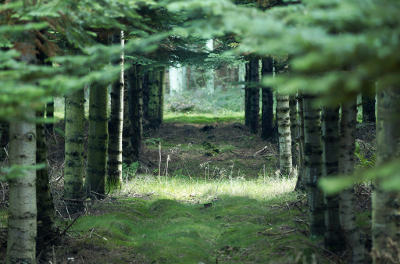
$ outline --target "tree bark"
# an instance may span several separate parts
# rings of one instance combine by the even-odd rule
[[[95,83],[90,87],[89,112],[89,129],[88,148],[87,169],[87,173],[85,181],[86,192],[89,197],[93,195],[100,198],[104,195],[105,191],[106,166],[108,134],[107,105],[107,86],[101,84]]]
[[[355,195],[353,187],[342,191],[339,195],[340,198],[339,203],[340,223],[345,237],[346,246],[351,250],[351,264],[360,264],[365,263],[364,250],[364,246],[360,237],[360,231],[356,226],[355,217]],[[341,174],[351,175],[354,171],[355,159],[354,152],[355,154],[355,137],[357,118],[357,103],[355,99],[346,103],[342,104],[341,108],[340,133],[340,138],[339,143],[340,147],[339,162],[339,170]]]
[[[298,148],[298,139],[297,141],[298,136],[298,132],[297,111],[297,100],[296,95],[291,95],[289,98],[290,118],[290,124],[291,140],[292,144],[291,145],[292,165],[293,167],[297,167],[299,162],[298,161],[299,157]]]
[[[9,181],[9,214],[6,264],[26,263],[30,264],[36,263],[36,255],[37,215],[36,192],[36,172],[35,168],[23,168],[13,175]],[[36,125],[32,122],[26,121],[10,121],[10,165],[21,166],[32,166],[36,165]],[[32,110],[26,113],[27,118],[31,118],[31,121],[35,118],[35,112]]]
[[[329,177],[336,176],[339,171],[338,163],[339,155],[339,145],[337,144],[339,140],[339,108],[324,107],[323,110],[322,116],[323,160],[323,177]],[[325,215],[325,247],[333,252],[339,253],[344,250],[343,236],[342,235],[339,216],[339,195],[331,195],[329,196],[325,195],[326,208]]]
[[[371,94],[366,92],[363,92],[362,95],[362,122],[365,123],[374,123],[376,122],[375,109],[375,93]]]
[[[36,160],[36,164],[42,164],[46,167],[37,170],[36,190],[37,198],[37,249],[42,248],[46,242],[54,239],[56,235],[56,228],[54,220],[55,215],[55,211],[53,202],[53,198],[51,193],[47,162],[47,150],[45,136],[45,132],[44,125],[39,122],[36,126],[37,141]],[[36,116],[44,118],[44,112],[38,112]]]
[[[314,106],[315,96],[303,95],[304,132],[304,139],[305,143],[304,150],[305,172],[305,178],[307,185],[308,204],[310,213],[310,230],[312,236],[320,236],[324,235],[325,228],[324,215],[324,199],[322,191],[318,188],[317,184],[322,174],[322,153],[321,138],[320,115],[320,110]]]
[[[6,158],[6,149],[5,149],[9,141],[9,123],[4,121],[0,121],[0,162],[3,162]]]
[[[153,129],[157,129],[161,125],[162,119],[162,108],[163,100],[162,102],[163,96],[162,94],[163,90],[163,72],[159,69],[153,69],[146,72],[144,76],[144,80],[142,89],[143,91],[143,116],[145,120],[146,118],[147,127]]]
[[[245,64],[245,83],[246,83],[244,88],[245,90],[244,101],[245,99],[244,105],[245,105],[244,109],[245,113],[245,126],[249,127],[250,123],[250,105],[251,107],[250,100],[250,64],[251,63],[247,62]]]
[[[289,99],[289,95],[282,95],[278,93],[277,96],[277,114],[278,124],[279,146],[280,168],[280,172],[282,176],[287,176],[291,175],[292,171],[292,164],[291,141],[290,120]]]
[[[400,263],[400,256],[399,251],[400,245],[399,216],[400,208],[400,191],[388,191],[382,188],[380,180],[376,178],[375,183],[375,187],[372,198],[372,229],[373,251],[372,249],[373,261],[376,264],[389,264]],[[400,114],[400,89],[396,87],[388,87],[379,91],[377,101],[378,105],[377,124],[377,164],[382,165],[388,162],[399,158],[400,154]]]
[[[37,224],[36,182],[36,168],[32,167],[36,165],[36,136],[35,111],[27,107],[24,111],[24,119],[18,120],[12,120],[9,125],[9,138],[10,142],[9,153],[9,157],[10,165],[18,168],[13,175],[9,175],[9,192],[8,225],[7,251],[6,260],[6,264],[15,264],[19,263],[30,264],[36,263],[36,246]],[[23,42],[15,43],[15,49],[20,52],[20,60],[28,64],[38,64],[33,32],[25,32]]]
[[[83,209],[83,202],[84,193],[83,188],[84,160],[83,156],[84,148],[84,120],[85,122],[84,113],[84,90],[82,89],[66,96],[65,103],[66,107],[65,114],[65,156],[64,179],[64,199],[68,207],[69,212],[74,213]]]
[[[273,134],[273,97],[272,88],[263,86],[262,89],[262,126],[261,137],[264,139],[268,139],[272,138]],[[273,72],[273,60],[271,56],[262,60],[262,76],[268,76],[268,75],[272,76]]]
[[[122,50],[120,59],[121,71],[119,80],[114,82],[112,86],[111,95],[111,107],[109,124],[108,129],[109,134],[108,151],[107,186],[112,189],[113,188],[120,188],[122,183],[122,162],[123,164],[122,155],[122,149],[124,114],[124,54]],[[120,43],[122,48],[124,47],[124,40],[123,31],[121,31],[120,35],[115,35],[113,42],[116,43]]]
[[[53,119],[54,117],[54,98],[52,97],[50,101],[46,104],[46,118],[49,119]],[[54,126],[53,122],[46,124],[46,129],[48,133],[53,134],[54,132]]]
[[[132,148],[132,151],[130,159],[134,162],[139,160],[142,144],[143,127],[142,126],[143,111],[142,84],[142,78],[140,75],[140,66],[134,64],[128,72],[127,77],[129,89],[129,99],[128,97],[129,105],[129,116],[131,128],[131,135],[130,140]]]
[[[249,117],[249,127],[251,132],[256,134],[258,132],[259,122],[259,98],[260,94],[259,83],[259,59],[257,58],[251,58],[249,64],[249,73],[250,89],[248,92],[248,101],[249,107],[248,105],[249,114],[248,119]]]
[[[299,160],[298,171],[297,180],[295,188],[296,191],[305,191],[306,189],[305,175],[304,154],[304,125],[303,104],[303,97],[299,92],[298,106],[299,112],[298,110],[299,116],[299,147]]]

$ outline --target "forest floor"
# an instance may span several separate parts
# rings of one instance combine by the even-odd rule
[[[146,131],[144,141],[144,148],[140,168],[136,164],[124,165],[124,185],[120,191],[111,193],[106,199],[86,202],[86,213],[79,217],[67,213],[61,199],[63,139],[59,137],[54,137],[49,157],[51,168],[53,191],[57,208],[59,229],[64,231],[73,222],[59,243],[46,254],[51,261],[46,263],[169,263],[173,264],[242,263],[345,263],[344,258],[323,249],[321,240],[309,238],[306,199],[304,194],[294,192],[295,179],[279,176],[277,146],[250,133],[242,123],[241,117],[216,118],[208,115],[180,116],[166,116],[165,122],[159,130]],[[370,139],[371,132],[369,128],[361,128],[358,141],[359,163],[368,167],[373,155]],[[0,261],[4,255],[6,216],[0,205]],[[369,213],[361,212],[356,222],[365,230],[369,230]],[[368,205],[368,201],[360,206],[362,212]],[[362,192],[366,189],[360,188],[359,195],[369,195]]]

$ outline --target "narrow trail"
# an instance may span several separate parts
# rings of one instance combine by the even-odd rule
[[[143,159],[141,161],[144,165],[124,186],[121,192],[113,194],[105,200],[88,205],[87,215],[80,217],[70,230],[64,244],[56,249],[57,259],[64,263],[96,263],[180,263],[184,264],[233,263],[295,263],[299,261],[311,259],[314,255],[324,263],[333,263],[324,253],[308,239],[308,230],[304,196],[293,192],[295,180],[276,177],[277,159],[276,146],[253,135],[241,123],[230,122],[226,123],[201,124],[165,123],[158,131],[149,131],[145,134]],[[159,159],[159,144],[161,144],[162,164],[162,173],[160,179],[157,172]],[[169,155],[168,177],[166,177],[166,161]]]

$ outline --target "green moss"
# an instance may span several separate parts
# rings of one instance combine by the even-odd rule
[[[253,181],[203,181],[177,177],[177,178],[151,182],[153,178],[145,178],[132,182],[132,187],[122,191],[127,193],[146,193],[150,188],[154,192],[150,199],[129,198],[119,199],[111,204],[100,202],[91,209],[97,214],[81,217],[72,228],[71,233],[80,238],[86,238],[84,243],[116,250],[120,247],[129,248],[143,257],[145,263],[216,263],[218,258],[218,263],[282,263],[291,263],[297,255],[308,251],[312,254],[317,253],[315,249],[302,242],[306,240],[310,243],[305,235],[307,231],[305,227],[294,220],[306,217],[299,209],[289,205],[297,199],[297,195],[282,188],[284,183],[277,180],[264,183]],[[252,190],[256,195],[252,197],[247,196]],[[277,189],[281,189],[281,193],[274,193]],[[258,193],[258,187],[263,193]],[[143,188],[139,192],[137,187]],[[242,194],[236,191],[243,190]]]

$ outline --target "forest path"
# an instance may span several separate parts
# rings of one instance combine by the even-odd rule
[[[198,197],[187,200],[170,199],[159,193],[134,193],[135,188],[105,200],[96,202],[89,210],[87,215],[79,218],[68,233],[69,237],[57,250],[58,259],[73,259],[75,263],[195,263],[294,263],[295,259],[318,252],[318,247],[310,248],[309,245],[304,204],[304,197],[299,197],[294,193],[288,192],[289,188],[282,188],[282,183],[271,181],[267,183],[257,183],[268,191],[279,187],[283,191],[271,198],[257,199],[246,196],[221,194],[203,189],[200,182],[196,188]],[[184,186],[175,180],[169,187],[164,183],[165,188],[170,188],[173,184],[178,190]],[[233,182],[232,185],[240,185],[251,190],[255,186],[246,186],[238,182]],[[155,180],[152,184],[157,184]]]
[[[142,172],[151,173],[158,169],[159,161],[159,142],[161,145],[162,159],[161,174],[166,175],[166,161],[169,155],[168,171],[168,175],[184,175],[196,178],[203,177],[217,179],[233,177],[242,177],[248,179],[262,177],[265,175],[273,175],[279,167],[279,158],[276,144],[263,140],[257,135],[250,133],[247,127],[238,122],[204,123],[191,123],[169,122],[164,124],[157,130],[151,130],[144,133],[144,149],[141,162],[144,166]]]
[[[288,179],[275,176],[277,159],[276,146],[250,133],[242,124],[234,122],[192,123],[166,122],[159,130],[146,132],[144,140],[145,146],[141,163],[145,164],[135,176],[129,175],[130,167],[127,167],[124,176],[130,180],[123,185],[122,190],[101,201],[97,201],[88,206],[87,214],[79,218],[68,232],[68,238],[56,250],[58,259],[64,263],[93,263],[209,264],[220,263],[296,263],[303,260],[310,264],[313,254],[323,263],[332,263],[323,253],[321,249],[309,241],[305,201],[304,195],[293,192],[296,179]],[[158,177],[159,153],[159,142],[162,150],[161,173]],[[170,159],[168,166],[166,160],[169,155]]]

